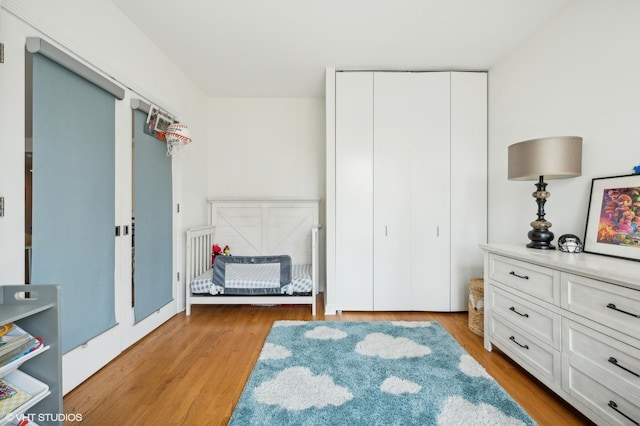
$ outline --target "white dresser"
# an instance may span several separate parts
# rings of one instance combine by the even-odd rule
[[[494,345],[597,424],[628,425],[640,425],[640,262],[583,253],[571,254],[553,250],[528,249],[523,245],[488,244],[480,246],[484,251],[485,334],[484,347],[490,352]]]

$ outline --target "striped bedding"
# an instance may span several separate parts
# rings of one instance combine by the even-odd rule
[[[295,264],[291,265],[292,282],[283,286],[280,290],[280,285],[279,278],[273,279],[276,275],[279,277],[279,268],[276,264],[277,272],[266,267],[260,275],[254,275],[256,269],[246,269],[241,266],[242,264],[235,264],[232,273],[227,277],[226,284],[226,288],[245,289],[254,289],[249,293],[244,293],[253,295],[260,294],[273,294],[274,289],[279,289],[279,293],[288,295],[299,294],[311,294],[313,286],[311,273],[312,269],[311,264]],[[220,295],[225,294],[225,288],[221,286],[213,284],[213,267],[192,280],[190,286],[192,294],[207,295]]]

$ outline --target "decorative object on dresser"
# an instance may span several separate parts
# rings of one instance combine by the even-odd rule
[[[559,237],[558,242],[558,249],[563,252],[572,253],[578,253],[582,252],[584,248],[580,238],[575,235],[571,234],[564,234]]]
[[[523,410],[454,339],[437,322],[419,321],[385,321],[363,322],[335,321],[275,321],[230,420],[229,425],[315,425],[328,424],[351,425],[458,425],[466,424],[487,425],[534,425],[533,421]]]
[[[530,241],[526,247],[540,249],[555,249],[551,242],[555,236],[549,229],[552,225],[545,217],[544,205],[551,194],[545,190],[547,185],[544,179],[555,179],[575,177],[581,175],[582,156],[582,138],[575,136],[562,136],[560,137],[549,137],[529,140],[510,145],[508,149],[508,179],[517,181],[524,180],[537,180],[536,191],[532,194],[538,206],[537,219],[531,222],[532,229],[528,234]]]
[[[551,250],[541,251],[509,244],[488,244],[481,246],[485,253],[485,348],[490,352],[494,345],[552,390],[597,424],[637,425],[640,420],[640,263],[586,253],[566,253]]]
[[[593,178],[585,234],[584,251],[591,253],[617,257],[633,260],[640,261],[640,174],[610,177]]]

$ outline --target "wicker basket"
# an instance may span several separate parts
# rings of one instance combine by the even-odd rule
[[[473,333],[479,336],[483,336],[484,332],[484,285],[483,278],[473,278],[468,282],[469,290],[468,315],[468,327]]]

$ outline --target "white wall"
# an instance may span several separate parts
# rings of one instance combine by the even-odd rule
[[[537,207],[531,193],[535,190],[534,182],[507,181],[507,146],[526,139],[548,136],[575,135],[583,137],[583,166],[581,178],[548,181],[551,195],[545,207],[547,219],[553,223],[552,230],[557,238],[564,233],[573,233],[583,238],[592,178],[630,174],[634,165],[640,164],[640,40],[640,2],[633,0],[572,0],[529,40],[517,48],[489,71],[489,242],[526,243],[529,224],[536,217]]]
[[[29,1],[3,0],[0,12],[0,42],[5,43],[5,63],[0,64],[0,120],[3,135],[0,139],[0,196],[5,197],[6,215],[0,218],[0,285],[24,283],[24,161],[25,139],[25,39],[29,36],[41,37],[98,72],[111,78],[126,89],[125,100],[116,102],[116,154],[118,158],[116,184],[123,195],[116,200],[116,220],[122,224],[130,222],[131,212],[130,179],[131,167],[131,110],[128,103],[131,98],[139,98],[167,109],[189,125],[194,141],[185,154],[182,167],[178,162],[177,189],[183,212],[178,219],[181,228],[199,224],[206,220],[206,177],[207,129],[206,99],[203,93],[138,30],[111,2],[104,0]],[[130,263],[125,261],[116,266],[116,318],[118,325],[94,339],[87,346],[70,352],[63,357],[64,390],[68,391],[127,347],[176,313],[181,307],[175,303],[166,306],[158,313],[134,326],[131,306]],[[130,256],[131,241],[123,238],[116,241],[116,258]],[[175,229],[179,248],[183,247],[183,229]],[[183,260],[179,256],[175,268],[181,271]]]
[[[209,156],[207,160],[209,197],[309,198],[320,199],[320,223],[325,224],[325,99],[214,98],[209,100]],[[320,235],[320,291],[324,290],[325,240],[323,229]]]
[[[208,184],[210,196],[229,196],[296,197],[321,198],[324,193],[324,99],[226,99],[216,98],[210,100],[209,121],[210,148],[209,153]]]

